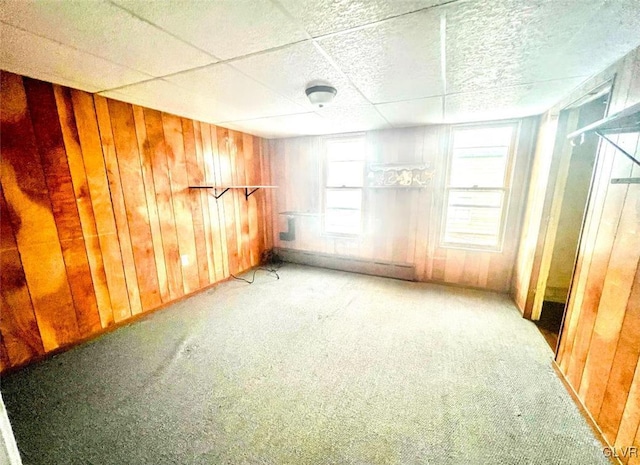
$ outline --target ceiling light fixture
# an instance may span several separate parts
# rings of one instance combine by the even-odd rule
[[[321,108],[329,104],[333,99],[337,93],[337,91],[334,87],[326,85],[313,85],[315,86],[308,87],[305,92],[311,103],[315,106]]]

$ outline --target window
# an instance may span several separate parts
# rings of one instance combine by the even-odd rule
[[[489,126],[462,126],[453,128],[450,141],[450,154],[445,193],[444,224],[441,242],[443,246],[456,246],[475,249],[500,250],[502,246],[511,175],[510,170],[518,124],[502,124]]]
[[[365,162],[365,150],[364,137],[346,137],[327,139],[326,144],[324,208],[324,233],[355,235],[362,233],[362,208]]]

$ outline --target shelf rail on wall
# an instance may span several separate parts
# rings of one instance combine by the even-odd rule
[[[246,201],[254,193],[260,189],[271,189],[276,188],[279,186],[267,185],[229,185],[227,186],[223,185],[219,186],[215,185],[193,185],[188,188],[195,189],[213,189],[213,194],[216,199],[218,199],[224,195],[228,190],[233,189],[244,189]]]
[[[640,160],[606,136],[616,134],[640,133],[640,102],[613,115],[600,120],[586,126],[569,134],[567,138],[573,141],[579,138],[579,144],[583,141],[585,134],[593,132],[621,152],[633,162],[640,166]],[[629,178],[615,178],[611,179],[611,184],[640,184],[640,177],[631,177]]]

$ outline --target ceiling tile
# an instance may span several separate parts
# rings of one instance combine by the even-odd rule
[[[640,45],[640,0],[618,0],[614,2],[605,2],[601,8],[594,14],[570,40],[559,44],[560,51],[556,56],[556,65],[561,65],[572,74],[587,76],[592,75],[606,67]]]
[[[302,113],[304,114],[289,115],[223,123],[220,125],[228,128],[245,132],[262,137],[269,138],[274,138],[291,137],[303,135],[313,135],[328,134],[333,132],[333,126],[329,121],[314,113]]]
[[[549,109],[564,96],[584,81],[584,78],[573,78],[541,83],[528,84],[505,88],[489,89],[459,94],[447,95],[445,99],[445,115],[444,122],[449,123],[483,121],[522,117],[540,114]]]
[[[110,91],[101,92],[100,95],[157,110],[209,123],[214,123],[217,116],[213,110],[216,105],[215,101],[190,92],[163,79],[156,79],[150,81]]]
[[[305,108],[285,98],[226,64],[216,64],[207,67],[167,77],[168,81],[194,94],[214,100],[215,104],[211,111],[217,121],[233,121],[306,112]]]
[[[33,33],[53,40],[153,76],[160,76],[215,62],[211,56],[145,22],[116,6],[102,1],[81,2],[55,1],[14,0],[0,2],[0,20]]]
[[[241,70],[246,74],[259,81],[295,102],[306,107],[310,112],[315,109],[306,96],[305,91],[308,84],[313,82],[330,84],[336,88],[338,92],[332,104],[338,106],[367,104],[368,103],[342,73],[335,69],[325,57],[310,40],[268,52],[241,59],[233,62],[232,66]]]
[[[324,34],[336,32],[392,17],[444,3],[449,0],[406,0],[398,1],[376,0],[279,0],[286,10],[304,26],[305,30],[315,37]]]
[[[319,44],[336,62],[363,94],[373,103],[381,103],[440,95],[443,91],[440,68],[439,37],[440,18],[436,10],[428,10],[383,22],[372,26],[319,39]]]
[[[2,39],[2,47],[0,47],[0,68],[16,73],[40,79],[46,79],[52,82],[77,88],[91,92],[125,85],[143,80],[150,79],[150,76],[55,42],[32,34],[0,22],[0,35]]]
[[[329,106],[315,111],[329,121],[333,127],[333,133],[339,133],[361,131],[388,128],[390,127],[389,123],[378,113],[373,105],[364,105],[360,106],[341,107]]]
[[[598,10],[603,0],[587,2],[572,0],[540,0],[534,3],[528,0],[486,0],[481,2],[466,2],[453,4],[442,9],[446,14],[446,68],[447,92],[466,92],[481,89],[515,85],[547,80],[591,75],[605,66],[575,67],[568,60],[576,51],[567,46],[573,37],[592,20],[599,21]],[[592,52],[597,42],[586,37],[582,47]],[[612,58],[608,56],[601,61],[612,62]],[[607,29],[611,28],[612,23],[607,21]]]
[[[434,124],[441,123],[443,118],[443,97],[433,97],[429,98],[379,104],[374,107],[382,114],[389,123],[397,127],[418,125],[425,124]]]
[[[139,0],[115,0],[116,3],[137,15],[155,24],[188,42],[222,59],[228,59],[302,40],[308,37],[306,33],[296,25],[294,21],[269,0],[235,0],[231,1],[177,0],[161,0],[157,1]]]

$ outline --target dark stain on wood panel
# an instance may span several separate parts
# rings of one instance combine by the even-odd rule
[[[70,89],[59,86],[54,86],[54,94],[56,102],[56,108],[59,119],[76,203],[86,250],[87,260],[90,270],[92,283],[95,294],[100,320],[101,327],[105,328],[114,323],[112,307],[98,234],[83,160],[81,147],[72,104]]]
[[[51,202],[53,214],[55,220],[74,304],[79,329],[82,336],[87,336],[101,329],[101,323],[83,235],[60,125],[57,115],[57,109],[52,85],[41,81],[25,78],[25,88],[37,145],[40,155]]]
[[[114,321],[118,322],[131,317],[129,298],[120,247],[118,240],[117,231],[100,137],[94,103],[92,95],[84,92],[72,90],[71,94],[78,133],[86,175],[88,188],[95,219],[96,228],[111,302]]]
[[[232,251],[243,267],[251,266],[265,245],[253,230],[253,221],[263,224],[263,217],[249,218],[250,205],[239,190],[219,202],[205,192],[189,192],[190,183],[231,181],[243,184],[252,171],[253,144],[244,141],[263,141],[233,132],[235,160],[225,148],[221,164],[216,127],[35,80],[25,78],[2,71],[2,147],[0,264],[2,271],[0,278],[0,371],[25,364],[57,348],[70,345],[141,312],[182,297],[187,292],[196,291],[229,275],[228,251]],[[189,262],[181,264],[181,247]],[[250,202],[263,201],[260,192]],[[234,241],[227,245],[227,230]]]
[[[44,349],[40,335],[19,252],[8,218],[8,208],[4,199],[4,193],[0,189],[0,291],[2,307],[0,311],[0,328],[10,364],[17,365],[25,362],[44,353]]]
[[[8,216],[21,256],[25,276],[38,322],[39,329],[45,350],[51,350],[74,341],[79,337],[78,325],[51,204],[28,110],[26,96],[21,77],[3,72],[1,85],[2,93],[1,120],[2,128],[2,142],[1,179],[3,191],[8,207]]]

